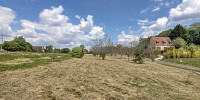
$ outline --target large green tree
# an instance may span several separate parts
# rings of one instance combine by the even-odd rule
[[[174,29],[169,29],[165,31],[163,31],[157,35],[155,36],[158,37],[169,37],[171,33],[171,31]]]
[[[46,51],[49,52],[53,52],[53,46],[51,45],[47,46],[46,47]]]
[[[200,22],[196,22],[190,25],[190,30],[193,30],[193,34],[194,32],[193,37],[193,43],[198,44],[200,45]]]
[[[70,51],[70,49],[68,48],[63,48],[62,50],[61,48],[61,53],[69,53]]]
[[[184,37],[184,33],[185,35],[187,33],[186,29],[181,25],[179,24],[175,26],[173,30],[172,30],[170,35],[169,36],[172,40],[178,37]]]
[[[17,37],[16,37],[11,41],[5,41],[3,45],[3,49],[10,51],[30,51],[28,52],[34,51],[34,49],[32,45],[31,44],[31,43],[25,41],[25,38],[21,36]]]

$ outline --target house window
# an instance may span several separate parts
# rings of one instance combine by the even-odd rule
[[[166,47],[164,47],[164,50],[168,48]]]
[[[155,47],[152,47],[152,49],[155,49]]]
[[[161,47],[157,47],[157,50],[161,50]]]
[[[163,44],[165,44],[167,43],[163,41]]]
[[[159,44],[159,41],[156,40],[156,44]]]

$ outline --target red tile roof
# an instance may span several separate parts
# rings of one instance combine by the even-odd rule
[[[151,37],[151,38],[156,46],[172,46],[172,42],[170,38],[168,37]]]

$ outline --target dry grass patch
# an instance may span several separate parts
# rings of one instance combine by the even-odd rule
[[[200,99],[200,76],[191,73],[189,80],[192,84],[187,84],[187,75],[192,71],[172,67],[151,62],[145,62],[145,64],[135,64],[127,61],[127,59],[118,59],[118,57],[107,57],[104,61],[94,57],[91,55],[85,55],[83,59],[76,59],[76,58],[68,60],[58,63],[57,62],[43,66],[22,70],[0,72],[0,99],[20,99],[24,100],[31,99],[55,99],[62,100],[67,99],[72,100],[76,99],[87,100],[100,100],[105,99],[110,100],[129,99],[131,100],[136,99],[147,100],[151,99],[156,100],[177,99],[182,100],[196,100]]]
[[[20,58],[12,60],[1,62],[0,63],[0,64],[7,65],[14,65],[12,66],[17,65],[18,65],[26,63],[32,63],[33,61],[29,58]]]
[[[53,59],[50,57],[40,57],[42,58],[38,58],[41,59]]]

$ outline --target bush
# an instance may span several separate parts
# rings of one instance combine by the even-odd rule
[[[183,58],[187,58],[188,56],[188,54],[185,50],[183,53]]]
[[[142,45],[138,45],[134,55],[135,57],[135,59],[133,60],[136,64],[138,61],[139,64],[143,64],[144,62],[143,58],[144,60],[144,49]]]
[[[199,58],[200,58],[200,49],[198,50],[197,50],[193,53],[192,57]]]
[[[15,37],[14,40],[10,41],[5,41],[2,46],[3,48],[4,49],[10,51],[26,51],[30,52],[34,51],[34,49],[32,45],[28,42],[26,42],[24,38],[21,36],[17,37]]]
[[[63,48],[62,50],[61,48],[61,53],[69,53],[70,51],[70,49],[68,48]]]
[[[176,51],[177,50],[173,49],[172,54],[173,54],[173,58],[176,58]]]
[[[168,49],[164,50],[164,53],[163,54],[165,58],[190,58],[194,57],[195,58],[199,58],[200,56],[200,47],[196,45],[193,45],[193,44],[189,46],[186,45],[178,49],[172,48],[174,49]]]
[[[81,58],[82,58],[84,54],[83,49],[82,49],[79,47],[74,47],[72,50],[72,54],[71,52],[72,56],[72,57]]]
[[[173,58],[173,52],[171,50],[167,50],[164,54],[163,52],[164,58]]]
[[[182,46],[186,45],[186,41],[185,43],[184,39],[177,37],[179,38],[174,39],[172,42],[172,44],[176,47],[174,48],[178,48],[177,49],[182,47]]]

